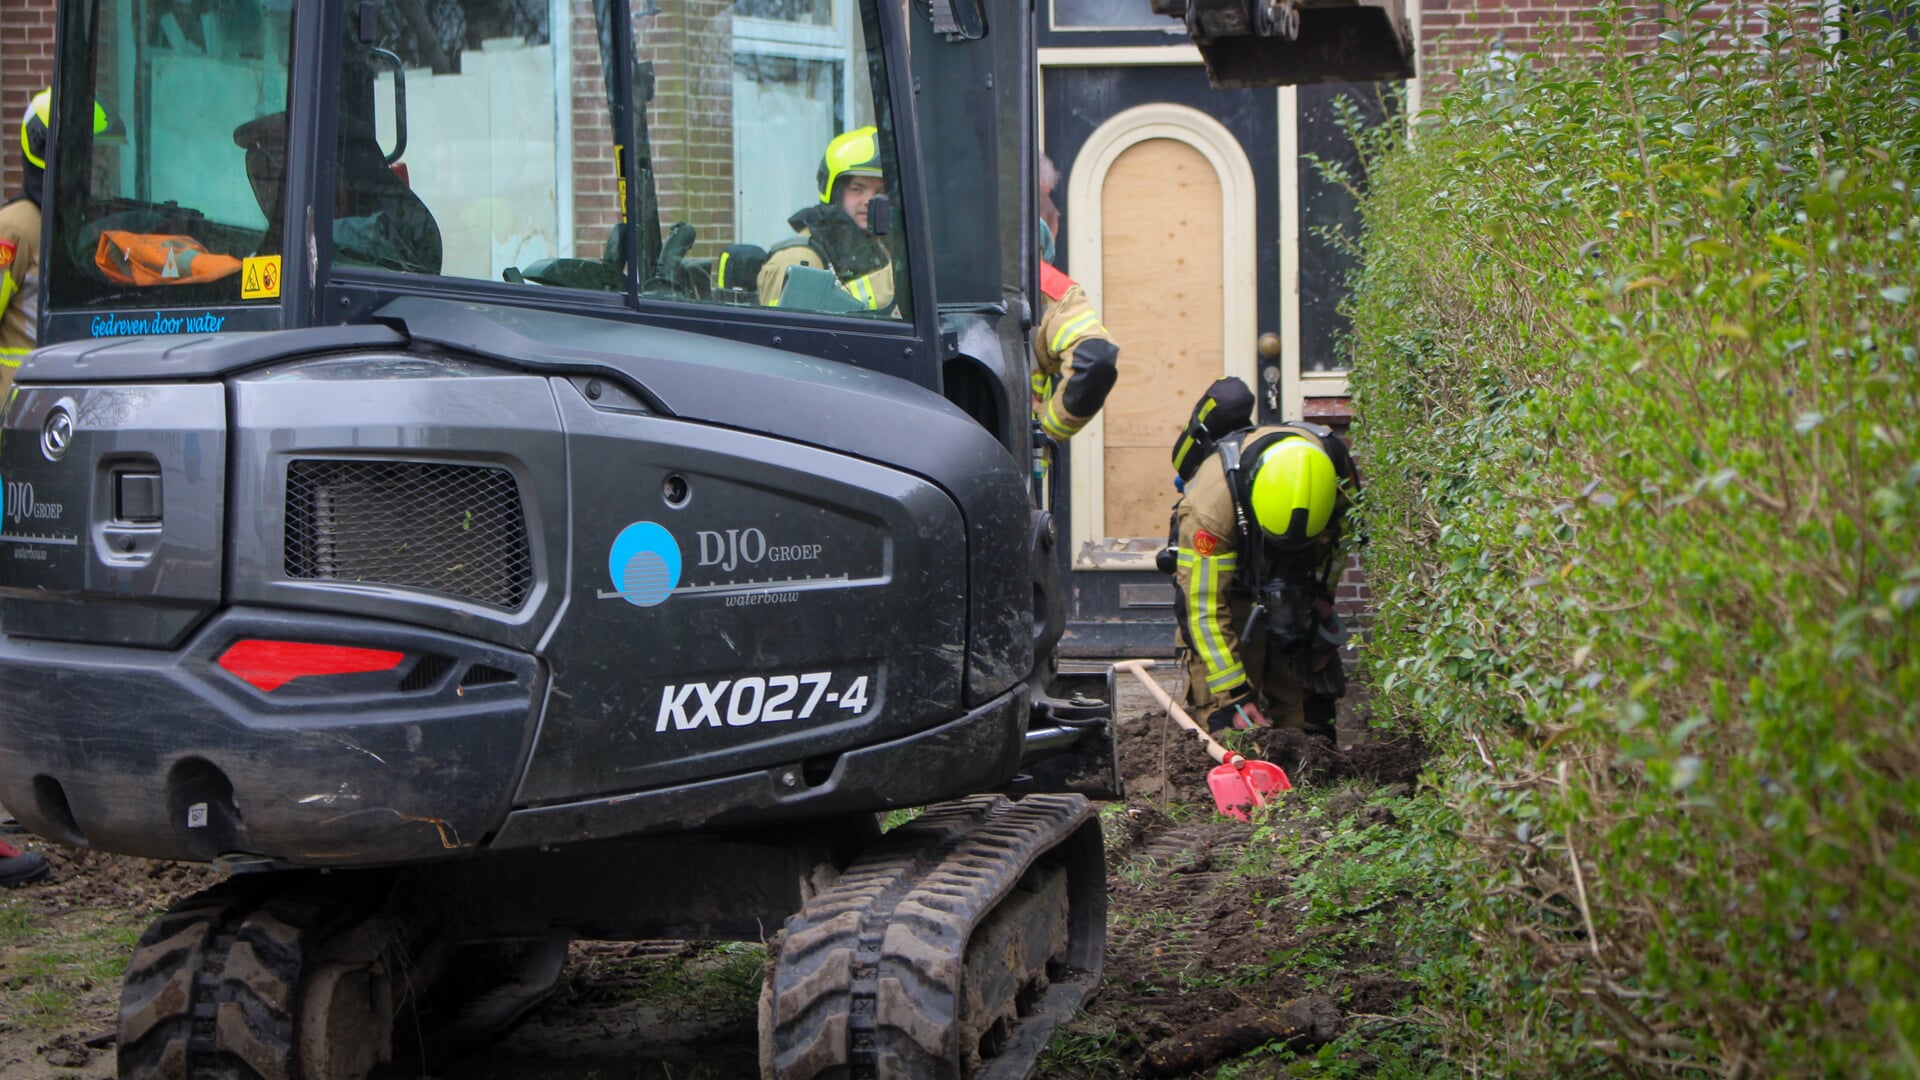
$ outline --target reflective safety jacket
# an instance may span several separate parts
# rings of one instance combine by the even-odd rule
[[[868,311],[888,312],[894,305],[894,281],[890,252],[882,241],[861,229],[836,206],[826,205],[806,208],[789,219],[798,234],[773,247],[757,278],[759,301],[765,306],[779,306],[790,267],[805,266],[832,271],[843,288]]]
[[[1118,348],[1079,284],[1044,261],[1041,265],[1042,316],[1033,333],[1034,368],[1031,378],[1037,418],[1048,435],[1065,441],[1083,429],[1100,409],[1116,380]]]
[[[0,208],[0,404],[4,404],[20,364],[36,344],[39,297],[38,255],[41,235],[41,212],[31,199],[22,197]]]
[[[1243,695],[1248,681],[1239,623],[1252,608],[1252,573],[1221,454],[1217,450],[1195,471],[1175,509],[1177,615],[1183,638],[1205,668],[1205,687],[1193,686],[1188,695],[1191,702],[1213,708]],[[1357,475],[1345,450],[1328,446],[1339,437],[1295,423],[1257,427],[1240,438],[1239,446],[1256,452],[1242,456],[1242,478],[1250,477],[1261,442],[1281,432],[1301,436],[1329,453],[1338,468],[1340,485],[1333,513],[1326,529],[1305,550],[1284,552],[1260,539],[1263,578],[1290,580],[1308,587],[1316,595],[1326,595],[1325,573],[1344,559],[1341,537],[1351,486],[1357,485]],[[1248,527],[1259,533],[1248,508]]]

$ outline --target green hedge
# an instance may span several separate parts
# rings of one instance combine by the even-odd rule
[[[1818,8],[1680,5],[1652,44],[1624,7],[1592,11],[1605,43],[1576,62],[1530,57],[1508,72],[1466,74],[1421,117],[1409,146],[1372,148],[1363,270],[1354,295],[1355,395],[1368,471],[1369,574],[1381,607],[1367,650],[1382,713],[1419,724],[1441,752],[1431,777],[1460,815],[1455,900],[1484,953],[1473,974],[1431,1000],[1462,1060],[1493,1075],[1920,1076],[1920,656],[1920,409],[1919,298],[1920,60],[1914,15],[1822,25]]]

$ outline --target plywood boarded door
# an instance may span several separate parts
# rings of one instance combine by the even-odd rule
[[[1105,406],[1101,470],[1103,534],[1110,537],[1163,537],[1173,494],[1168,458],[1171,435],[1185,420],[1193,396],[1222,373],[1224,354],[1222,236],[1222,187],[1212,164],[1189,142],[1163,137],[1138,141],[1121,152],[1103,179],[1101,232],[1103,308],[1105,321],[1125,350],[1125,371]]]
[[[1255,384],[1257,272],[1254,175],[1237,137],[1213,117],[1182,104],[1156,103],[1125,110],[1091,132],[1069,178],[1069,234],[1073,272],[1093,297],[1121,349],[1120,377],[1100,416],[1073,446],[1073,535],[1076,569],[1127,570],[1147,568],[1166,536],[1170,508],[1177,496],[1168,457],[1194,401],[1212,381],[1230,373]]]

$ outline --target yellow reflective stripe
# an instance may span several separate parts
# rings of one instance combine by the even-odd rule
[[[1060,417],[1054,402],[1049,401],[1047,407],[1045,416],[1042,420],[1042,428],[1051,436],[1062,439],[1069,439],[1080,430],[1080,426],[1072,425],[1067,421]]]
[[[18,368],[31,350],[25,349],[6,349],[0,351],[0,366],[12,368]]]
[[[866,307],[871,310],[877,310],[878,304],[872,285],[872,274],[848,281],[846,286],[849,292]]]
[[[1063,354],[1067,348],[1087,332],[1091,332],[1095,327],[1104,330],[1100,325],[1096,312],[1088,311],[1071,320],[1057,332],[1050,343],[1050,351],[1057,355]]]
[[[10,271],[0,270],[0,313],[4,313],[7,309],[19,290],[19,285]]]
[[[1222,577],[1232,574],[1237,565],[1237,555],[1206,557],[1179,548],[1177,560],[1190,568],[1188,595],[1188,622],[1195,649],[1199,652],[1207,672],[1207,686],[1210,691],[1221,691],[1236,685],[1245,679],[1243,667],[1226,644],[1226,633],[1220,618]]]
[[[1042,371],[1037,370],[1030,373],[1030,386],[1034,394],[1044,397],[1050,393],[1051,387],[1051,377]]]
[[[1221,692],[1232,689],[1246,680],[1243,666],[1235,662],[1229,669],[1217,675],[1209,674],[1207,686],[1210,691]]]
[[[719,257],[716,267],[714,282],[716,288],[726,288],[726,272],[730,256],[729,252],[723,251]]]

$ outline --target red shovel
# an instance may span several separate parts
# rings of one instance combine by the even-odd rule
[[[1220,813],[1241,821],[1249,821],[1248,806],[1265,806],[1268,797],[1291,789],[1291,783],[1282,768],[1265,761],[1249,759],[1224,747],[1186,713],[1145,670],[1154,666],[1153,659],[1123,661],[1115,665],[1115,670],[1129,671],[1140,680],[1156,700],[1179,725],[1193,733],[1205,746],[1210,757],[1219,764],[1208,773],[1208,784]]]

